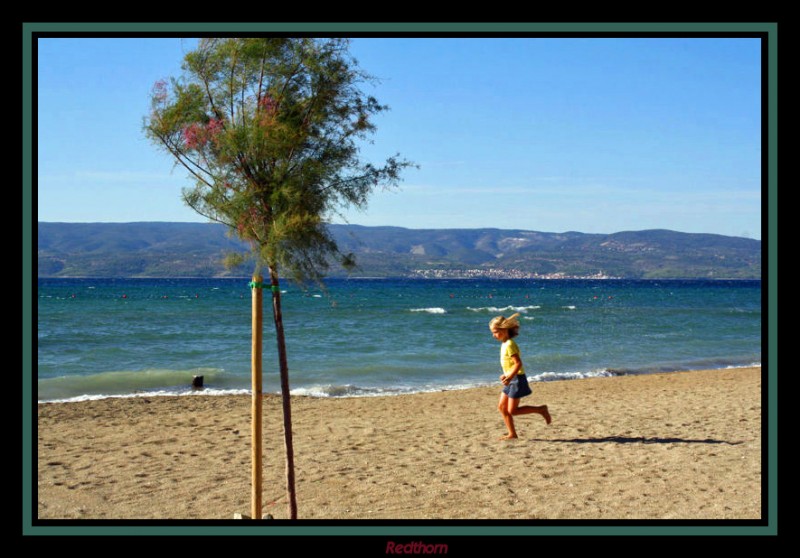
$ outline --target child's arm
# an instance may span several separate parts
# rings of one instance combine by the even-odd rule
[[[514,363],[514,364],[510,372],[506,374],[501,377],[501,382],[506,385],[517,375],[522,367],[522,362],[519,354],[514,354],[510,357]]]

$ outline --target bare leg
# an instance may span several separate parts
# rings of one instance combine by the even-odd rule
[[[520,399],[508,399],[508,407],[507,412],[512,415],[519,415],[532,414],[534,413],[542,415],[548,425],[553,421],[552,420],[547,405],[539,406],[524,406],[518,407]]]
[[[505,393],[501,393],[499,402],[498,409],[502,416],[505,424],[508,431],[507,435],[500,438],[502,440],[514,439],[518,437],[515,428],[512,415],[509,411],[513,399],[509,399]]]

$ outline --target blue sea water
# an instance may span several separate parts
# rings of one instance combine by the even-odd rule
[[[495,383],[499,372],[499,346],[489,333],[488,322],[494,315],[521,313],[519,343],[529,379],[537,381],[761,364],[761,281],[479,280],[341,279],[328,281],[326,292],[285,284],[282,296],[292,393],[322,396],[361,396],[461,388]],[[204,375],[205,394],[248,392],[250,383],[251,293],[247,279],[39,279],[37,299],[38,400],[49,401],[125,395],[189,393],[193,375]],[[269,290],[264,292],[264,391],[279,391],[276,349]]]

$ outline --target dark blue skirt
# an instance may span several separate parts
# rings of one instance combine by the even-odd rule
[[[503,391],[509,398],[515,399],[524,397],[531,394],[532,392],[525,375],[517,375],[508,385],[504,386]]]

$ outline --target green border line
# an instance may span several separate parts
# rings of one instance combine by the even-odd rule
[[[33,374],[32,355],[32,222],[32,123],[32,64],[31,41],[29,35],[23,31],[22,44],[23,63],[22,74],[23,111],[22,118],[22,209],[23,213],[22,250],[22,301],[23,309],[22,326],[23,330],[22,357],[23,368],[22,375],[22,420],[23,424],[22,457],[22,494],[23,534],[27,526],[30,530],[30,519],[32,515],[32,494],[31,461],[33,457],[32,434],[32,398],[31,387]]]
[[[571,526],[524,527],[479,525],[473,526],[346,526],[294,527],[278,526],[274,527],[196,526],[58,526],[36,527],[32,529],[48,530],[45,534],[54,536],[125,535],[139,534],[156,535],[214,536],[225,535],[254,536],[310,536],[341,537],[367,536],[388,537],[412,537],[473,536],[477,537],[496,536],[613,536],[627,535],[648,536],[702,536],[709,535],[732,536],[750,536],[760,534],[771,534],[766,527],[754,528],[765,532],[747,532],[747,528],[735,526],[724,527],[674,526]]]
[[[23,84],[23,185],[23,382],[22,389],[23,448],[22,535],[240,535],[409,536],[596,535],[776,535],[778,510],[777,469],[777,157],[777,50],[777,23],[736,22],[704,23],[685,22],[525,23],[346,23],[217,23],[27,22],[22,24]],[[768,154],[767,206],[769,311],[768,366],[768,453],[769,461],[767,495],[769,523],[765,526],[715,525],[632,525],[562,526],[534,525],[530,526],[452,525],[437,526],[379,525],[348,526],[277,525],[273,526],[121,525],[82,525],[69,522],[64,525],[32,525],[33,479],[31,475],[33,454],[32,361],[32,230],[33,154],[32,149],[33,71],[32,46],[33,36],[38,33],[58,35],[100,33],[110,35],[124,33],[202,34],[208,32],[224,33],[229,32],[366,33],[435,33],[440,35],[474,33],[661,33],[670,34],[695,33],[702,35],[733,33],[765,34],[767,38],[768,62],[767,105]]]
[[[586,22],[573,23],[565,22],[534,23],[502,22],[483,23],[475,22],[434,23],[418,22],[338,22],[334,23],[318,22],[287,22],[263,23],[245,22],[143,23],[121,22],[71,22],[67,23],[51,22],[32,23],[23,24],[23,33],[45,32],[64,33],[171,33],[190,32],[194,33],[215,32],[287,32],[322,33],[433,33],[439,34],[458,33],[527,33],[536,32],[557,33],[561,32],[578,33],[594,32],[611,33],[745,33],[772,32],[777,30],[777,23],[737,22],[702,23],[684,22],[604,22],[600,23]]]
[[[768,364],[767,375],[769,382],[767,397],[769,428],[767,433],[769,462],[767,491],[769,506],[768,513],[771,520],[771,526],[777,535],[778,501],[778,354],[777,346],[778,338],[778,306],[777,302],[778,288],[777,266],[778,256],[778,206],[777,201],[778,179],[778,43],[777,24],[772,24],[768,37],[768,93],[767,98],[768,152],[761,156],[767,158],[768,177],[767,192],[768,268],[768,305],[769,313],[768,330],[770,334],[768,338]]]

